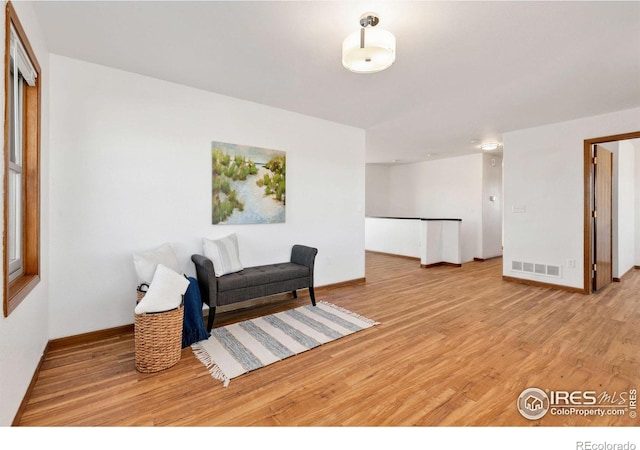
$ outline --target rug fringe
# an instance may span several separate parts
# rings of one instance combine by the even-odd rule
[[[230,379],[225,375],[217,364],[213,360],[207,351],[198,343],[193,343],[191,347],[194,354],[201,362],[205,367],[209,369],[209,372],[214,379],[218,380],[223,382],[223,387],[228,387],[230,383]]]
[[[381,323],[360,315],[349,310],[328,302],[324,301],[320,301],[317,303],[321,303],[330,307],[334,308],[339,311],[357,318],[369,324],[374,325],[378,325]]]

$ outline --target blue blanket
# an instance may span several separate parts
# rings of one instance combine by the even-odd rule
[[[186,277],[189,281],[189,285],[184,295],[184,312],[182,342],[182,348],[185,348],[196,342],[208,339],[211,335],[206,329],[203,319],[202,304],[199,287],[196,279],[192,277]]]

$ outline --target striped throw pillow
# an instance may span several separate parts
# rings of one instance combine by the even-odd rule
[[[203,246],[204,256],[208,258],[213,262],[215,275],[217,277],[243,270],[239,255],[237,238],[235,234],[232,234],[220,239],[212,240],[205,238],[203,240]]]

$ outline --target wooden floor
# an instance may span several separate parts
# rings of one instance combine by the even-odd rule
[[[381,322],[376,326],[234,379],[227,388],[212,378],[188,347],[176,367],[154,374],[140,374],[134,369],[134,346],[132,333],[93,343],[49,351],[19,425],[26,426],[468,426],[638,426],[640,419],[613,416],[593,417],[547,415],[538,421],[528,421],[516,409],[517,398],[526,387],[554,390],[589,390],[619,394],[640,386],[640,270],[635,270],[620,283],[613,283],[602,292],[590,296],[502,281],[501,259],[466,263],[462,268],[444,267],[420,269],[417,261],[367,252],[366,283],[334,289],[318,289],[318,297]],[[219,314],[215,325],[270,313],[309,302],[306,292],[297,298],[238,312]]]

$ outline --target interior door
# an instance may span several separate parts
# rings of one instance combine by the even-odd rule
[[[596,292],[612,282],[612,193],[613,159],[612,152],[599,145],[595,145],[594,152],[594,166],[593,231],[594,240],[593,245],[593,291]]]

